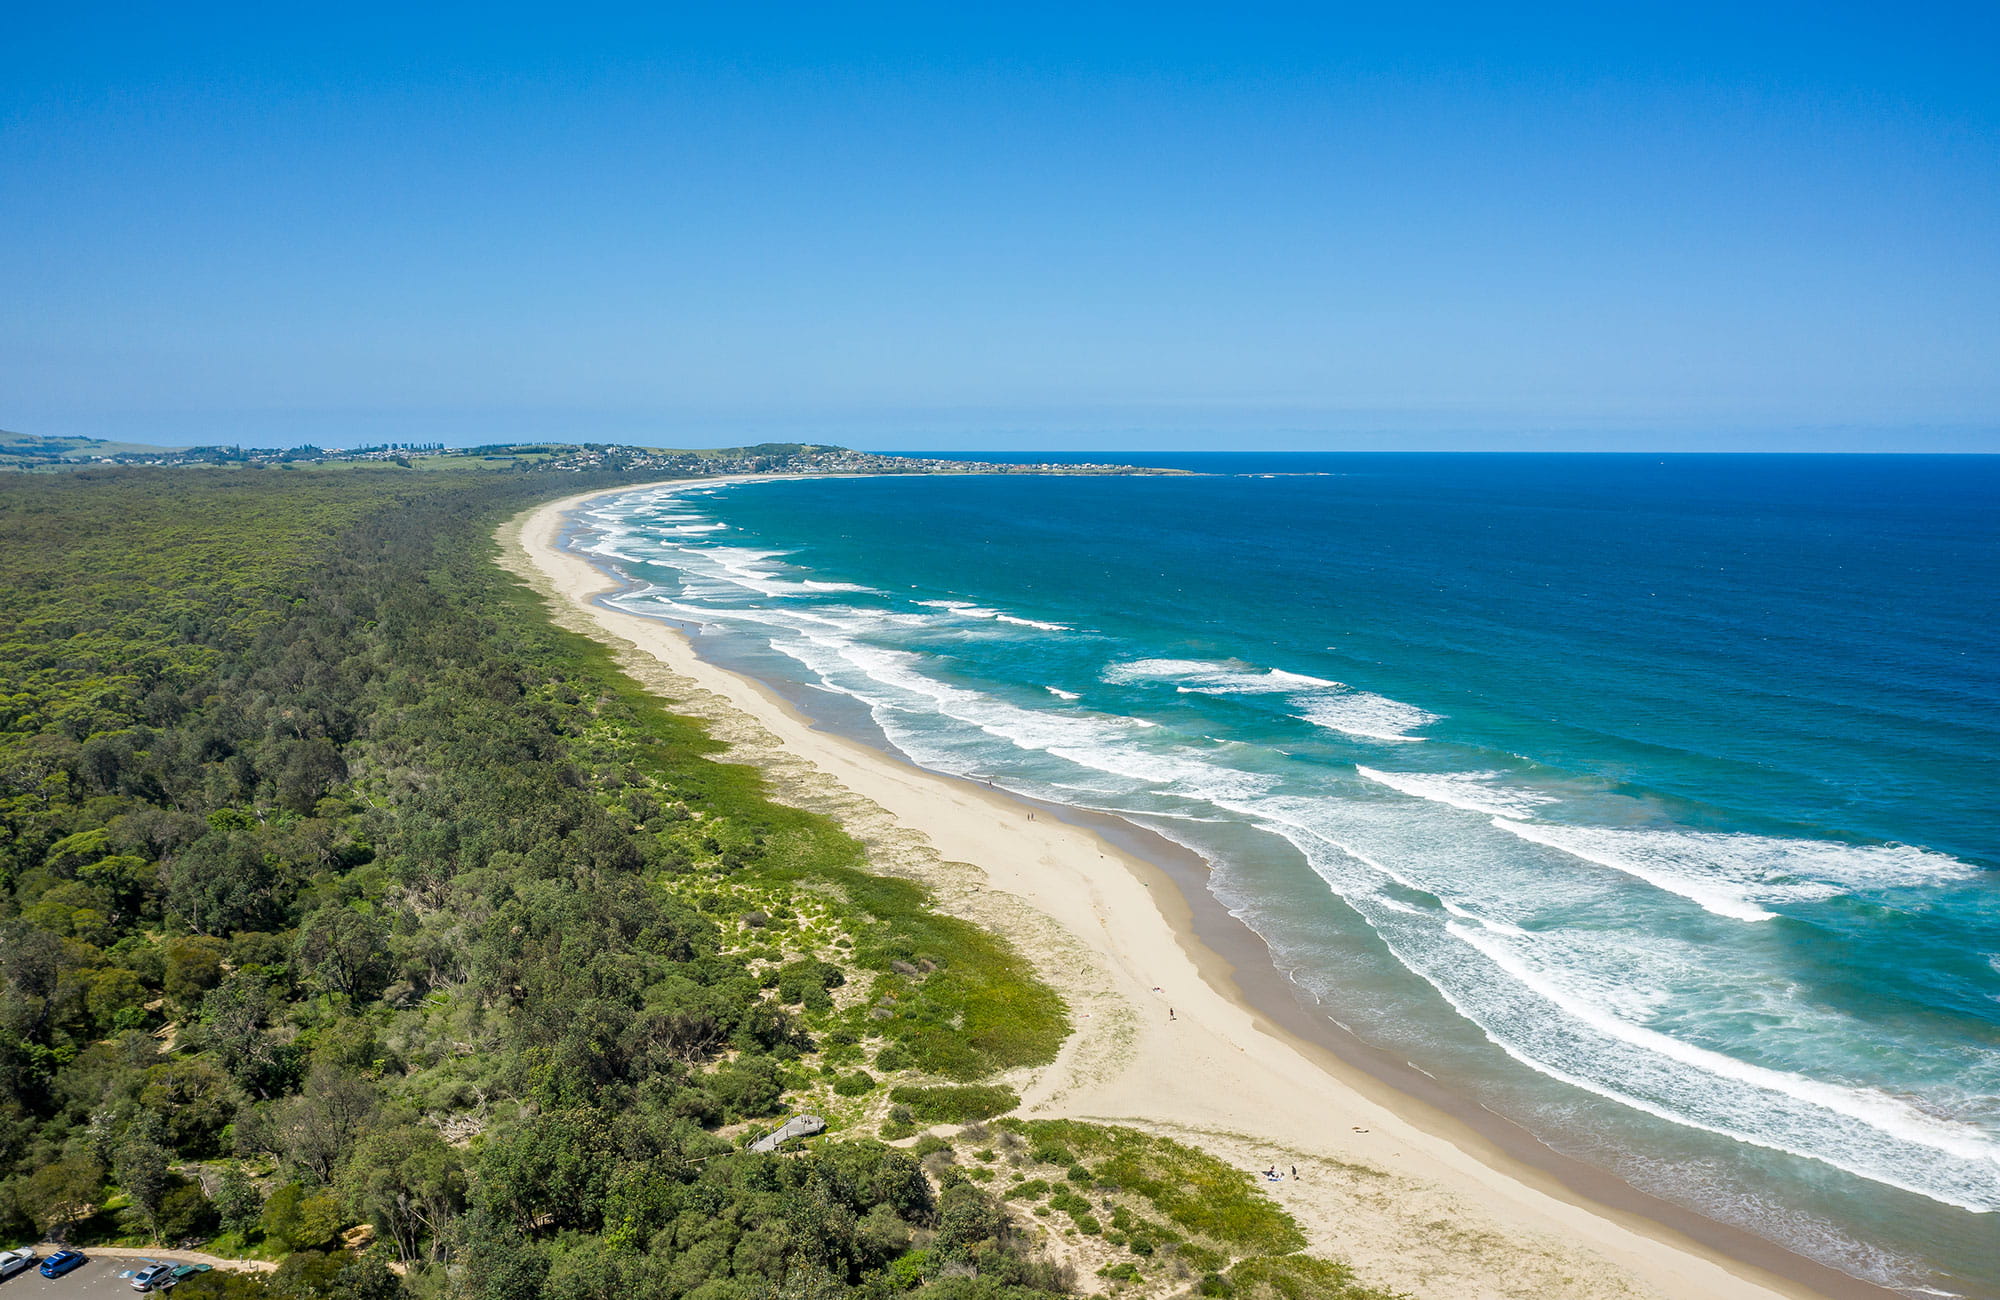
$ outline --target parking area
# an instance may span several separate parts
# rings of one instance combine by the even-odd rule
[[[87,1297],[91,1300],[107,1300],[111,1297],[131,1298],[135,1296],[130,1284],[131,1275],[153,1262],[178,1263],[185,1262],[170,1253],[162,1253],[145,1259],[94,1255],[86,1249],[87,1262],[59,1279],[44,1278],[39,1272],[40,1261],[0,1284],[0,1300],[31,1300]]]

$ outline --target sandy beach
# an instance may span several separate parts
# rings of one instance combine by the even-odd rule
[[[1586,1193],[1588,1171],[1559,1178],[1548,1161],[1520,1158],[1492,1133],[1347,1061],[1274,1007],[1268,991],[1246,997],[1254,972],[1240,956],[1235,966],[1196,938],[1198,898],[1119,837],[968,782],[933,774],[860,742],[821,730],[770,688],[705,662],[673,627],[595,604],[616,582],[558,544],[581,495],[527,511],[502,530],[505,564],[549,598],[558,621],[612,645],[627,671],[733,746],[732,758],[764,768],[776,798],[834,814],[868,845],[877,869],[922,878],[944,908],[1006,935],[1069,1000],[1078,1029],[1052,1065],[1015,1076],[1027,1114],[1130,1124],[1196,1144],[1246,1169],[1298,1170],[1267,1189],[1297,1217],[1315,1252],[1349,1261],[1361,1280],[1431,1300],[1662,1297],[1708,1300],[1888,1295],[1687,1213],[1646,1213],[1646,1197],[1599,1173],[1603,1194]]]

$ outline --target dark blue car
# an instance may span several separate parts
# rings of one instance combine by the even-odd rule
[[[72,1250],[60,1250],[48,1257],[40,1267],[40,1273],[46,1278],[58,1278],[87,1262],[86,1255]]]

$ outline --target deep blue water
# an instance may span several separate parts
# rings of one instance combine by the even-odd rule
[[[701,628],[708,649],[742,667],[840,694],[915,761],[1059,801],[1123,813],[1204,855],[1214,894],[1262,936],[1307,997],[1356,1031],[1631,1180],[1877,1281],[1997,1295],[2000,1291],[2000,653],[2000,457],[1220,455],[1144,458],[1204,472],[1187,478],[933,477],[787,481],[633,494],[593,509],[584,545],[644,584],[622,604]]]

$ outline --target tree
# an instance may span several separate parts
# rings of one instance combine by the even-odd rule
[[[42,1167],[29,1176],[23,1189],[25,1207],[39,1230],[50,1240],[60,1241],[71,1226],[89,1218],[96,1212],[101,1196],[105,1171],[103,1165],[86,1150],[72,1150],[56,1161]]]
[[[203,935],[224,935],[241,930],[267,930],[283,916],[272,894],[277,882],[274,866],[260,843],[258,832],[229,825],[216,827],[176,855],[169,865],[168,906],[191,928]]]
[[[200,1022],[192,1035],[211,1051],[238,1084],[259,1097],[269,1097],[281,1084],[279,1077],[283,1053],[263,1027],[278,999],[269,976],[261,970],[236,970],[203,998]]]
[[[371,1134],[360,1142],[344,1173],[343,1186],[348,1205],[375,1227],[403,1264],[443,1260],[447,1255],[451,1225],[463,1209],[467,1184],[461,1155],[429,1126],[408,1125]]]
[[[101,1032],[139,1027],[144,1021],[143,1005],[149,996],[145,986],[132,971],[118,967],[104,970],[93,976],[85,992],[85,1007]]]
[[[328,1244],[340,1230],[344,1220],[335,1197],[328,1193],[308,1194],[301,1184],[294,1182],[277,1189],[265,1202],[260,1221],[264,1233],[295,1251],[308,1251]]]
[[[578,1109],[526,1118],[504,1139],[483,1148],[479,1162],[481,1199],[486,1206],[509,1217],[521,1232],[529,1232],[546,1222],[562,1228],[594,1229],[601,1214],[613,1149],[606,1115],[592,1110]]]
[[[157,1121],[148,1116],[133,1124],[117,1150],[113,1166],[114,1175],[120,1187],[125,1191],[149,1232],[156,1238],[161,1234],[162,1209],[167,1195],[177,1181],[169,1167],[170,1153],[159,1139],[160,1131]]]
[[[164,991],[182,1006],[193,1006],[199,1002],[203,994],[220,983],[224,976],[224,961],[228,948],[222,940],[204,934],[173,939],[165,945]]]
[[[4,998],[0,998],[0,1023],[29,1039],[42,1040],[46,1032],[66,961],[60,939],[23,921],[11,921],[0,927],[0,979],[4,979]]]
[[[783,1094],[783,1083],[776,1064],[767,1056],[744,1057],[721,1068],[709,1079],[709,1089],[725,1107],[738,1116],[750,1118],[771,1114]]]
[[[236,1100],[228,1075],[200,1058],[177,1057],[147,1070],[147,1081],[140,1095],[140,1104],[159,1116],[167,1140],[173,1148],[195,1155],[210,1154],[215,1138],[234,1113]]]
[[[273,1137],[287,1160],[322,1184],[331,1183],[343,1159],[379,1106],[376,1088],[367,1081],[323,1063],[313,1066],[301,1095],[277,1104],[274,1112]]]
[[[395,1300],[404,1294],[401,1279],[376,1252],[370,1251],[350,1258],[336,1279],[331,1300]]]
[[[308,814],[332,786],[347,779],[347,765],[334,745],[322,737],[305,740],[292,740],[284,743],[277,774],[277,799],[282,806],[300,814]]]
[[[300,927],[296,947],[301,970],[307,978],[323,990],[358,997],[377,986],[387,961],[387,935],[378,921],[349,907],[335,905],[322,907],[311,914]]]
[[[316,1250],[294,1250],[271,1276],[271,1290],[287,1300],[333,1300],[337,1283],[343,1269],[343,1260],[340,1255]]]
[[[946,1188],[939,1199],[939,1226],[934,1248],[942,1255],[953,1256],[965,1254],[973,1248],[998,1236],[1005,1221],[989,1198],[971,1183],[960,1181]]]
[[[177,1179],[162,1198],[159,1213],[159,1232],[167,1241],[180,1242],[207,1237],[215,1231],[218,1221],[217,1209],[196,1182]]]
[[[213,1199],[222,1228],[245,1239],[259,1230],[264,1201],[256,1186],[239,1166],[232,1164],[225,1167],[219,1177]]]

